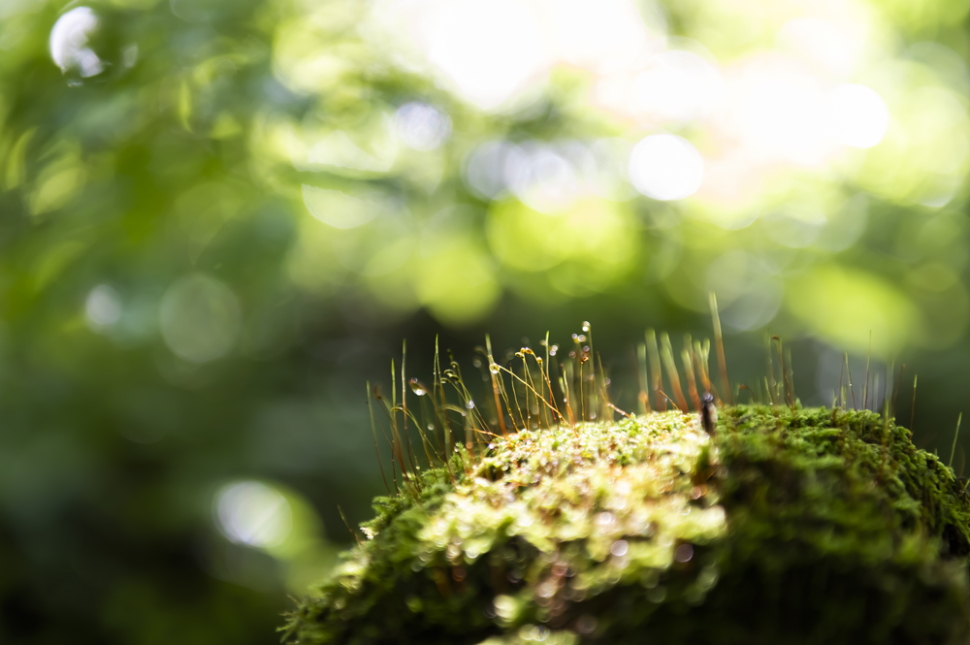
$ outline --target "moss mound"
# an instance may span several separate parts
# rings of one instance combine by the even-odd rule
[[[334,574],[290,616],[283,640],[293,643],[394,643],[507,645],[536,642],[563,645],[582,643],[970,643],[970,598],[967,569],[970,546],[970,502],[965,485],[933,455],[914,448],[908,431],[872,412],[739,406],[723,411],[713,438],[700,429],[697,414],[657,413],[635,419],[523,432],[495,441],[481,458],[465,457],[458,476],[439,470],[424,474],[421,494],[377,499],[377,518],[364,528],[373,537],[349,553]]]

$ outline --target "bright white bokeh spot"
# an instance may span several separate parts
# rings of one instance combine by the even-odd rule
[[[865,86],[856,84],[843,84],[832,93],[829,104],[830,125],[834,138],[845,145],[863,149],[872,147],[881,142],[889,127],[890,115],[885,103],[876,91]]]
[[[398,108],[394,115],[394,130],[398,137],[407,145],[415,150],[428,151],[438,148],[447,140],[451,133],[451,121],[447,114],[428,104],[417,102],[409,102]]]
[[[559,56],[571,64],[598,71],[606,71],[627,66],[651,45],[659,45],[660,37],[651,38],[644,18],[630,0],[600,0],[593,2],[586,0],[556,0],[553,6],[547,5],[545,13],[554,26]]]
[[[628,174],[631,182],[640,193],[657,200],[668,201],[686,198],[697,191],[703,179],[704,173],[704,165],[703,158],[693,145],[681,137],[669,134],[659,134],[646,137],[637,144],[631,153],[628,165]]]
[[[529,4],[514,0],[457,0],[443,4],[436,16],[429,40],[428,58],[462,97],[484,109],[495,109],[522,90],[538,75],[546,69],[550,61],[550,50],[544,41],[542,25]]]
[[[325,189],[308,185],[302,185],[302,192],[304,203],[313,217],[330,226],[340,229],[352,229],[363,225],[370,221],[381,211],[383,206],[372,201],[347,194],[340,191]]]
[[[803,59],[817,64],[828,72],[845,76],[854,71],[863,48],[865,35],[864,30],[860,23],[842,24],[814,17],[804,17],[788,21],[779,31],[778,42],[789,51],[799,56]],[[856,32],[863,31],[863,33],[853,33],[853,28]]]
[[[205,274],[197,273],[183,277],[171,285],[162,298],[159,314],[160,331],[165,342],[175,355],[188,362],[199,364],[209,362],[225,356],[235,344],[241,328],[241,313],[238,301],[233,292],[222,282]]]
[[[656,55],[648,61],[646,69],[637,76],[634,86],[634,99],[637,109],[647,115],[666,121],[689,121],[709,114],[723,98],[724,86],[720,73],[716,67],[702,57],[690,52],[673,50]]]
[[[826,95],[819,80],[799,66],[783,59],[768,57],[766,61],[759,61],[746,70],[740,82],[736,105],[739,133],[747,147],[761,157],[788,161],[813,167],[825,160],[835,147],[826,122]]]
[[[225,536],[233,542],[260,548],[271,548],[282,543],[291,532],[293,523],[292,511],[285,497],[278,491],[262,483],[254,481],[244,481],[225,486],[216,494],[215,509],[219,527]]]
[[[64,73],[76,69],[81,78],[88,78],[99,74],[105,69],[102,61],[88,45],[89,38],[98,26],[98,18],[90,7],[80,6],[65,13],[57,21],[51,31],[49,39],[49,47],[52,59]]]
[[[110,326],[118,322],[123,312],[120,296],[114,288],[106,284],[101,284],[92,289],[85,300],[85,316],[90,327],[95,330]]]

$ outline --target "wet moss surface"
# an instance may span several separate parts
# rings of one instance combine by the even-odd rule
[[[915,448],[908,432],[872,412],[739,406],[722,411],[713,437],[702,431],[696,414],[656,413],[635,419],[520,432],[494,441],[483,454],[423,475],[421,493],[378,499],[376,519],[364,528],[371,537],[349,553],[333,575],[290,615],[283,640],[303,644],[427,643],[508,645],[533,642],[569,645],[581,643],[970,643],[970,597],[967,568],[970,551],[970,504],[965,485],[933,455]]]

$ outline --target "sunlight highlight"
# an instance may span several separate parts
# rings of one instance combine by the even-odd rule
[[[548,0],[538,5],[553,25],[555,46],[559,57],[568,63],[599,72],[606,72],[627,67],[651,48],[663,45],[663,24],[659,29],[646,21],[644,16],[630,0],[600,0],[594,3],[587,0]]]
[[[81,78],[93,77],[104,71],[104,65],[99,57],[88,45],[90,36],[97,30],[99,23],[97,16],[90,7],[82,6],[70,10],[59,18],[52,29],[49,40],[49,46],[51,57],[64,73],[76,69]]]
[[[215,507],[219,527],[227,538],[237,543],[259,548],[270,548],[282,544],[290,533],[293,525],[293,515],[289,504],[284,496],[273,488],[257,481],[243,481],[226,486],[217,493]]]
[[[877,93],[866,86],[855,84],[846,84],[837,88],[829,97],[829,113],[831,133],[840,143],[857,148],[870,148],[881,142],[889,128],[890,116],[885,103]]]
[[[495,109],[511,98],[544,71],[549,62],[548,48],[543,41],[542,23],[529,4],[510,0],[458,0],[443,4],[433,16],[434,23],[427,52],[430,62],[439,70],[462,97],[485,109]]]
[[[635,105],[643,114],[665,122],[686,122],[706,116],[716,109],[723,99],[724,89],[720,72],[715,66],[700,56],[690,52],[673,50],[658,54],[649,60],[644,71],[637,75],[633,89]]]
[[[683,138],[669,134],[660,134],[646,137],[635,146],[629,160],[628,172],[630,180],[639,192],[646,196],[663,201],[679,200],[688,197],[696,192],[700,186],[704,175],[704,162],[700,154],[692,144]]]

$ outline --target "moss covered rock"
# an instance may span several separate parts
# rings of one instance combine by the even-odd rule
[[[713,437],[700,429],[697,415],[658,413],[613,423],[592,423],[516,433],[493,441],[479,457],[466,456],[421,477],[420,492],[377,500],[377,518],[365,527],[370,538],[349,553],[334,574],[289,617],[284,640],[293,643],[551,644],[604,643],[970,643],[967,555],[970,551],[970,502],[965,485],[937,457],[915,448],[908,431],[872,412],[739,406],[722,411]]]

